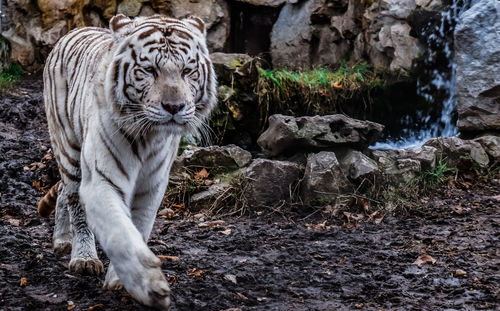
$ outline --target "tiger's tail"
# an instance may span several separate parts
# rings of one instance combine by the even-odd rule
[[[42,198],[38,204],[38,212],[40,216],[45,217],[49,217],[51,214],[55,209],[56,205],[56,201],[58,194],[60,181],[59,181],[54,185],[53,185],[43,198]]]

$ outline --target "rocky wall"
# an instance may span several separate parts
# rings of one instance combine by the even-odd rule
[[[338,64],[346,58],[368,61],[376,66],[393,70],[409,68],[421,50],[419,41],[411,32],[409,17],[414,10],[438,10],[441,6],[441,0],[269,0],[194,0],[190,1],[176,0],[63,0],[59,1],[45,0],[30,1],[26,0],[11,0],[4,3],[7,19],[7,29],[3,34],[12,44],[12,59],[19,62],[27,69],[40,69],[48,53],[60,37],[73,28],[84,26],[106,27],[111,16],[121,13],[131,17],[151,15],[157,13],[166,14],[179,18],[191,14],[198,15],[206,21],[208,32],[208,44],[211,51],[258,53],[269,56],[274,67],[305,68]],[[239,20],[257,25],[270,22],[274,24],[264,27],[269,32],[251,36],[230,27],[246,27],[234,21]],[[238,5],[249,10],[231,10]],[[270,50],[261,51],[263,45]],[[264,45],[260,41],[271,43]],[[236,34],[229,39],[231,33]]]

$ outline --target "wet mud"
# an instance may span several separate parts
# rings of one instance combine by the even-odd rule
[[[493,310],[497,308],[500,280],[499,268],[500,180],[494,179],[487,182],[479,181],[468,188],[437,189],[433,195],[421,199],[420,208],[412,209],[407,215],[387,216],[378,224],[371,222],[342,226],[342,222],[331,220],[324,223],[319,213],[305,219],[300,215],[263,214],[228,218],[216,221],[191,217],[158,218],[149,245],[163,261],[163,271],[171,283],[172,295],[172,310],[473,310]],[[42,194],[41,190],[57,180],[57,173],[45,156],[50,146],[43,109],[42,86],[40,77],[28,77],[0,97],[0,310],[149,310],[137,303],[124,291],[113,292],[102,290],[103,277],[82,276],[70,273],[68,269],[69,256],[56,257],[51,250],[52,218],[44,219],[37,216],[36,205]],[[101,251],[99,255],[107,267],[108,261]]]

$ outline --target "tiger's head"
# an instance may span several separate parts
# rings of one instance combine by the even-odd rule
[[[216,103],[216,79],[206,44],[206,34],[204,22],[195,16],[179,20],[159,15],[130,19],[121,14],[110,19],[110,27],[113,38],[113,58],[106,74],[106,88],[120,112],[124,121],[135,130],[149,130],[154,129],[180,135],[189,132],[193,133],[203,127],[205,121]]]

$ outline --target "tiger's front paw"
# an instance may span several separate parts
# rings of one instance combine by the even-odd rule
[[[97,276],[102,274],[104,271],[104,267],[101,261],[97,258],[72,258],[69,264],[69,271],[74,272],[84,275],[93,275]]]
[[[123,289],[124,286],[115,272],[112,264],[110,264],[108,268],[108,270],[106,274],[104,283],[103,288],[104,289],[117,291]]]
[[[71,252],[72,248],[72,243],[70,238],[69,240],[63,239],[55,239],[53,243],[53,250],[56,255],[63,255],[68,254]]]

